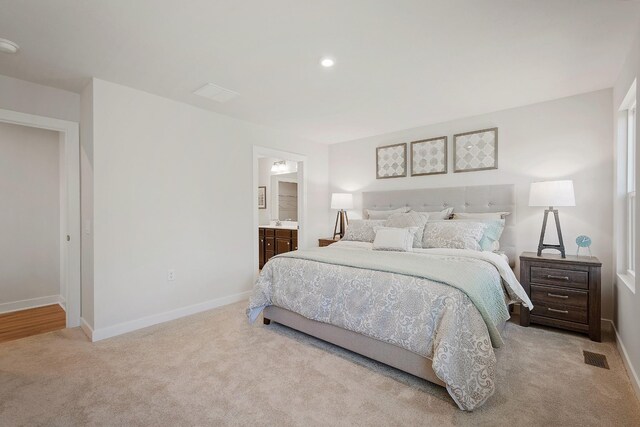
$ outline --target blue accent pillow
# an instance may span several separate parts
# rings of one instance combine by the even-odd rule
[[[494,242],[498,242],[502,234],[505,227],[505,219],[490,219],[470,218],[468,219],[455,219],[452,221],[478,222],[487,224],[488,225],[482,237],[479,242],[480,247],[482,251],[494,251]]]

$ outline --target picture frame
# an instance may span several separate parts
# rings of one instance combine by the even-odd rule
[[[498,128],[496,127],[457,134],[453,138],[454,160],[454,173],[489,170],[498,168]]]
[[[266,186],[259,186],[258,189],[258,209],[266,209],[267,205]]]
[[[407,176],[407,143],[401,143],[378,147],[376,149],[376,179],[383,179],[405,177]]]
[[[448,140],[447,135],[433,138],[415,141],[411,142],[411,176],[422,176],[429,175],[446,174],[448,169]]]

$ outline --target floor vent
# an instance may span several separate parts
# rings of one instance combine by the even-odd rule
[[[609,369],[608,363],[605,355],[591,352],[587,351],[583,351],[584,357],[584,363],[601,368]]]

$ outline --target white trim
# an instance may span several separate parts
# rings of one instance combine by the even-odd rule
[[[278,158],[297,162],[298,166],[297,170],[298,176],[298,248],[303,249],[311,246],[311,242],[307,242],[306,224],[307,216],[307,179],[306,179],[308,163],[307,156],[280,150],[253,145],[253,188],[251,193],[253,196],[252,204],[253,208],[253,255],[252,264],[256,279],[259,273],[259,250],[258,245],[259,237],[258,233],[259,219],[258,200],[259,170],[258,158],[262,157],[267,157]]]
[[[151,326],[198,313],[245,300],[249,297],[252,291],[248,291],[203,302],[162,313],[157,314],[99,329],[91,329],[87,323],[86,327],[91,330],[90,337],[93,342],[109,338]],[[89,335],[85,329],[85,334]]]
[[[61,256],[67,257],[64,263],[66,267],[61,273],[61,277],[67,278],[64,288],[64,294],[67,327],[75,327],[80,326],[80,312],[81,308],[80,257],[80,163],[79,123],[13,111],[0,108],[0,122],[56,131],[61,133],[61,144],[64,148],[63,159],[61,159],[65,167],[59,172],[65,176],[61,178],[61,184],[65,187],[62,195],[66,195],[65,207],[61,202],[61,213],[65,218],[61,224],[65,226],[61,231],[61,236],[70,235],[70,241],[65,243]]]
[[[94,330],[93,329],[85,319],[81,317],[80,322],[80,326],[82,330],[89,339],[91,341],[93,341]]]
[[[630,291],[631,291],[634,295],[636,291],[635,280],[635,273],[634,275],[630,274],[632,273],[628,271],[625,273],[617,273],[618,280],[624,283]]]
[[[616,339],[616,345],[618,350],[620,354],[627,372],[631,385],[635,392],[637,398],[640,400],[640,378],[634,367],[631,363],[631,360],[622,340],[613,321],[607,320],[611,325],[613,331],[614,331]]]
[[[56,304],[59,304],[65,310],[65,300],[59,295],[52,295],[50,296],[41,297],[30,299],[17,301],[5,303],[0,304],[0,314],[8,313],[18,311],[34,308]]]

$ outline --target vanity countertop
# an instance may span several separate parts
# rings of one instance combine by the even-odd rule
[[[259,228],[277,229],[290,230],[296,230],[299,228],[296,226],[285,226],[259,225]]]

